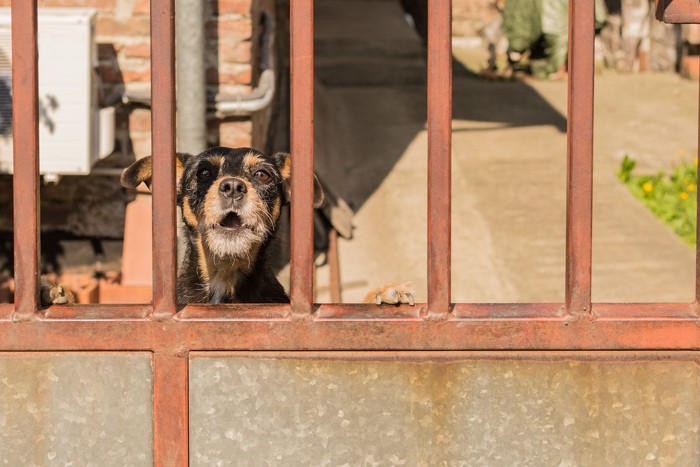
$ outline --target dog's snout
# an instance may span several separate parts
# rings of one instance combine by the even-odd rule
[[[219,187],[219,191],[221,195],[227,198],[239,200],[243,197],[247,191],[246,183],[242,180],[237,178],[227,178],[220,183]]]

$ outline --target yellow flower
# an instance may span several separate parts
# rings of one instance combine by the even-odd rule
[[[695,184],[689,184],[688,186],[688,190],[691,192],[695,191],[697,187],[696,186]]]
[[[695,166],[696,165],[698,165],[698,159],[697,155],[694,159]]]
[[[653,185],[649,182],[645,182],[642,187],[643,191],[648,193],[652,191],[653,189]]]
[[[683,192],[680,194],[680,198],[684,200],[688,199],[689,195],[687,194],[689,193]]]

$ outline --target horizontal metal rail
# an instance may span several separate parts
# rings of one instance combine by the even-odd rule
[[[280,350],[360,350],[364,349],[409,350],[492,350],[500,349],[563,350],[631,350],[664,349],[697,350],[700,343],[700,322],[695,304],[595,304],[591,316],[579,317],[565,313],[565,304],[456,304],[447,319],[437,320],[420,316],[425,304],[393,308],[381,315],[372,305],[321,305],[310,315],[293,314],[290,305],[255,306],[186,306],[170,320],[162,322],[149,317],[149,309],[139,306],[116,306],[52,307],[36,316],[34,320],[20,325],[7,319],[0,322],[1,350],[109,350],[138,350],[159,348],[163,342],[173,342],[178,352],[185,354],[192,350]]]

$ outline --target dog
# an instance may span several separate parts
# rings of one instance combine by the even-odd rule
[[[177,203],[182,212],[186,249],[177,280],[177,303],[289,303],[289,298],[271,268],[270,262],[282,207],[290,203],[291,154],[277,153],[271,156],[251,148],[235,148],[215,147],[196,155],[178,152],[176,162]],[[410,283],[386,285],[368,293],[365,303],[414,304],[414,290]],[[124,170],[120,180],[124,187],[135,188],[144,182],[150,189],[152,177],[152,155],[137,161]],[[318,209],[325,199],[319,180],[314,174],[313,206]]]
[[[43,308],[52,305],[74,305],[76,301],[74,293],[70,288],[58,283],[50,277],[42,276],[40,280],[40,303]]]

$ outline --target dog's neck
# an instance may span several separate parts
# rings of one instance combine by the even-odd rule
[[[288,302],[288,298],[266,261],[267,255],[272,239],[257,247],[246,258],[218,258],[209,252],[199,234],[188,236],[187,250],[178,277],[178,303],[237,303]]]
[[[241,278],[251,273],[255,265],[258,261],[258,257],[260,250],[260,245],[254,247],[245,257],[237,258],[217,258],[201,239],[201,236],[197,236],[197,247],[199,251],[198,266],[199,272],[208,284],[209,299],[209,303],[225,303],[235,299],[236,295],[236,289],[240,282]]]

